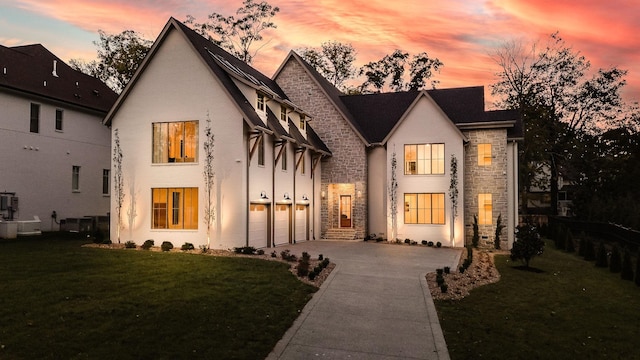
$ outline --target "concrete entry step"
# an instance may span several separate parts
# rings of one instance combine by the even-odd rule
[[[322,239],[327,240],[356,240],[356,230],[352,229],[333,228],[327,230],[322,238]]]

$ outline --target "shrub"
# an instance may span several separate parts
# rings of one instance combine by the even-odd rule
[[[112,244],[112,241],[110,239],[106,238],[100,243],[105,244]]]
[[[257,255],[264,255],[265,251],[262,249],[258,249],[256,252]]]
[[[141,247],[141,248],[145,250],[149,250],[153,245],[154,247],[154,240],[150,239],[148,240],[146,240]]]
[[[467,258],[469,261],[469,265],[473,260],[473,248],[470,246],[468,246],[466,247],[467,251]]]
[[[441,268],[440,268],[436,269],[437,276],[438,275],[440,275],[441,276],[444,272],[445,271]]]
[[[446,293],[448,289],[448,285],[445,283],[444,283],[440,285],[440,288],[442,293]]]
[[[428,243],[428,241],[426,240],[422,240],[421,243],[423,245],[427,245]]]
[[[593,242],[591,241],[588,237],[585,243],[584,258],[587,261],[591,261],[596,260],[596,255]]]
[[[459,271],[461,274],[465,272],[466,268],[466,267],[462,265],[459,267]]]
[[[329,258],[325,258],[321,263],[321,265],[324,269],[325,268],[328,266],[330,262]]]
[[[383,237],[377,237],[376,240],[376,242],[380,242],[383,241]]]
[[[604,242],[600,242],[599,246],[598,247],[595,266],[598,267],[608,267],[607,254]]]
[[[432,247],[434,245],[433,241],[428,241],[427,245],[430,247]]]
[[[307,252],[303,252],[302,255],[302,259],[308,262],[309,262],[311,257],[310,256]]]
[[[409,239],[405,239],[404,242],[406,244],[410,244],[411,240]]]
[[[256,249],[252,246],[245,246],[243,247],[236,247],[234,248],[234,252],[238,254],[252,255],[256,253]]]
[[[436,244],[436,247],[439,248],[443,245],[442,244],[439,240]]]
[[[310,257],[307,253],[303,253],[302,257],[298,262],[297,271],[297,275],[300,277],[304,277],[308,275],[309,273],[309,269],[310,265],[309,261]]]
[[[181,246],[181,250],[183,251],[194,250],[195,248],[193,244],[191,243],[186,242]]]
[[[620,273],[622,270],[621,258],[619,249],[617,245],[618,244],[614,244],[612,250],[609,263],[609,268],[611,272],[616,273]]]
[[[273,258],[276,258],[277,256],[276,250],[275,252],[274,250],[271,254],[272,259]]]
[[[129,241],[125,242],[125,248],[130,249],[135,249],[136,247],[136,243],[132,241]]]
[[[199,248],[203,254],[208,252],[208,248],[207,245],[199,245]]]
[[[289,251],[288,249],[281,252],[281,258],[286,261],[293,262],[297,261],[297,257],[293,254],[290,253],[290,249]]]
[[[309,271],[308,278],[309,280],[313,281],[316,277],[318,274],[314,271],[310,272]]]
[[[497,219],[494,241],[494,245],[495,249],[500,249],[500,238],[502,231],[505,227],[505,226],[502,222],[501,214],[500,213]]]
[[[544,242],[534,226],[529,224],[517,226],[516,239],[511,250],[511,260],[521,260],[527,269],[532,258],[543,254],[544,248]]]
[[[323,268],[321,265],[316,265],[318,266],[315,266],[313,271],[317,273],[318,274],[320,274],[322,272]]]
[[[417,245],[418,244],[417,241],[413,241],[412,239],[411,244],[412,245]]]
[[[323,259],[323,254],[319,254],[318,259],[320,261],[324,260]]]
[[[472,246],[477,248],[479,243],[479,233],[478,220],[477,215],[474,214],[473,217],[473,229]]]
[[[441,275],[437,275],[436,277],[436,281],[438,285],[439,286],[443,284],[444,282],[444,277]]]
[[[622,266],[621,277],[624,280],[628,280],[633,281],[634,277],[634,273],[633,272],[631,256],[629,251],[625,249],[622,262]]]
[[[444,272],[445,274],[449,274],[450,272],[450,268],[449,266],[445,266],[444,268]]]
[[[172,243],[168,241],[164,241],[161,245],[161,249],[163,252],[167,252],[171,250],[174,247]]]
[[[565,251],[569,253],[574,253],[575,251],[575,246],[573,237],[572,233],[570,229],[566,229],[568,230],[564,233],[565,237]]]

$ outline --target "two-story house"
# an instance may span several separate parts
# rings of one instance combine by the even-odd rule
[[[145,59],[105,119],[105,124],[118,133],[117,138],[122,154],[122,176],[124,180],[124,199],[121,210],[114,199],[111,208],[111,240],[118,241],[116,228],[121,230],[121,241],[133,240],[139,243],[151,238],[158,243],[168,240],[178,246],[186,242],[199,246],[226,248],[249,246],[260,248],[298,241],[319,238],[320,218],[320,159],[331,154],[309,124],[313,117],[289,99],[276,82],[221,49],[172,17],[167,23]],[[204,144],[213,145],[213,188],[209,196],[204,173],[207,162]],[[213,221],[208,226],[205,215],[214,211]],[[213,133],[213,142],[206,133]]]
[[[40,44],[11,47],[0,46],[0,220],[33,220],[35,216],[41,220],[37,230],[47,231],[59,229],[57,222],[64,218],[77,218],[85,216],[106,216],[110,207],[110,130],[102,124],[102,120],[117,98],[116,94],[98,79],[74,70]]]
[[[471,240],[474,215],[478,218],[479,235],[484,243],[492,243],[498,216],[505,227],[502,248],[511,247],[518,219],[517,196],[517,142],[522,139],[522,124],[519,114],[513,111],[484,111],[484,89],[480,87],[359,95],[344,95],[298,55],[292,51],[273,77],[292,100],[299,104],[315,118],[314,127],[333,154],[323,159],[321,191],[322,236],[360,239],[371,234],[390,239],[439,242],[447,246],[460,246]],[[456,216],[452,216],[453,202],[451,195],[452,176],[459,196]],[[453,157],[457,163],[456,171],[451,168]],[[397,162],[394,171],[392,161]],[[391,187],[395,188],[393,197]]]

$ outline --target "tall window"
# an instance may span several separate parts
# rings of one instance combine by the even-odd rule
[[[411,144],[409,145],[405,145],[405,175],[444,174],[444,144]]]
[[[80,191],[79,185],[80,175],[80,166],[73,166],[72,169],[72,191],[76,192]]]
[[[55,122],[55,130],[60,131],[64,130],[63,129],[63,110],[59,109],[56,109]]]
[[[492,161],[492,153],[491,144],[478,144],[478,165],[481,166],[490,166]]]
[[[264,138],[264,134],[263,136],[259,136],[256,141],[258,141],[258,150],[257,148],[258,154],[258,165],[260,166],[264,166],[265,162],[265,157]]]
[[[109,193],[110,185],[110,170],[108,169],[103,169],[102,180],[102,194],[107,196],[110,192]]]
[[[306,123],[306,119],[305,115],[301,114],[300,116],[299,127],[301,130],[305,130]]]
[[[444,193],[405,193],[404,197],[405,203],[405,213],[404,220],[405,224],[445,224],[445,200]]]
[[[184,122],[175,122],[153,123],[153,163],[193,162],[197,161],[198,135],[198,121],[188,121]]]
[[[152,229],[198,229],[198,188],[152,188]]]
[[[478,194],[478,224],[483,225],[492,225],[492,194],[488,193]]]
[[[39,133],[39,127],[40,109],[40,105],[38,104],[31,103],[30,112],[30,132],[35,133]]]
[[[287,109],[286,107],[281,105],[280,120],[284,122],[287,122]]]
[[[302,152],[300,156],[301,156],[300,162],[299,167],[300,165],[300,173],[301,175],[305,175],[306,171],[305,164],[305,152]]]
[[[258,93],[257,96],[257,110],[264,111],[265,111],[265,99],[263,94]]]

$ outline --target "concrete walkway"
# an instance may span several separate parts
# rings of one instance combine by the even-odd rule
[[[299,317],[266,359],[449,359],[449,355],[431,296],[424,275],[444,266],[456,267],[462,250],[352,241],[311,241],[277,248],[278,253],[286,248],[299,257],[304,250],[315,259],[321,253],[337,265],[320,289],[302,311]]]

